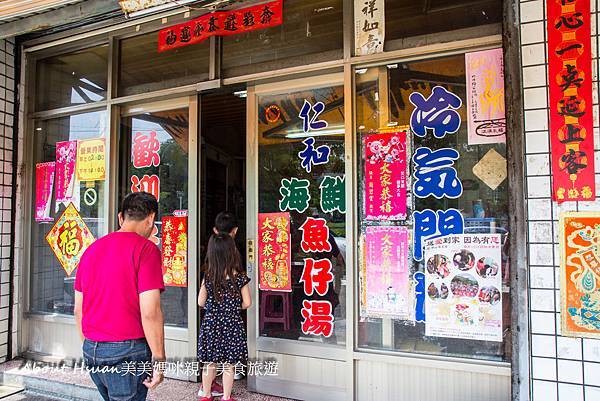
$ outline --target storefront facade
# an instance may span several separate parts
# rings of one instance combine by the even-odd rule
[[[168,357],[183,360],[195,357],[200,313],[196,305],[198,274],[215,214],[227,208],[241,219],[238,240],[250,276],[254,305],[246,314],[250,358],[264,363],[277,362],[277,374],[249,375],[248,386],[255,391],[298,399],[489,400],[528,399],[530,395],[528,278],[525,164],[518,13],[514,5],[491,0],[422,7],[394,1],[377,2],[283,0],[283,24],[236,35],[214,36],[198,43],[157,51],[169,28],[210,15],[210,10],[183,7],[121,21],[96,22],[56,33],[17,39],[19,100],[16,181],[13,289],[16,340],[10,353],[38,359],[78,358],[81,346],[72,316],[73,283],[79,252],[87,237],[97,238],[117,228],[116,213],[121,198],[132,190],[156,193],[160,207],[154,239],[163,251],[167,289],[163,295]],[[505,138],[495,125],[481,139],[472,135],[470,109],[476,80],[492,85],[489,109],[505,109]],[[367,32],[377,22],[386,24],[383,51],[362,56],[356,46],[356,32]],[[476,79],[473,72],[494,57],[506,66]],[[429,240],[463,234],[461,245],[427,244]],[[69,248],[67,238],[75,231],[80,242]],[[251,2],[224,7],[221,11],[254,6]],[[472,317],[467,308],[476,304],[480,314]],[[376,4],[385,4],[385,12],[377,18]],[[467,300],[450,305],[448,295]],[[193,381],[180,371],[172,376]]]

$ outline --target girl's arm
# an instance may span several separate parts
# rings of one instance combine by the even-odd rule
[[[207,291],[205,285],[205,280],[203,280],[201,286],[198,297],[198,304],[200,307],[204,307],[207,299]]]
[[[241,290],[242,299],[242,303],[241,308],[244,309],[248,309],[252,304],[251,295],[249,285],[245,285]]]

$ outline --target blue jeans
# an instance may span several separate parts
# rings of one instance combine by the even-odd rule
[[[151,351],[145,339],[137,340],[130,340],[119,342],[96,342],[85,339],[83,346],[83,352],[85,364],[90,371],[90,375],[104,400],[109,401],[141,401],[146,400],[148,388],[142,383],[150,374]]]

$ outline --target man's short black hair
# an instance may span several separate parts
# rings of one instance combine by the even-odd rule
[[[143,220],[152,214],[156,217],[158,213],[158,203],[156,198],[152,194],[145,192],[137,192],[135,193],[130,193],[123,199],[120,212],[124,219],[129,219],[137,221]]]
[[[238,222],[236,216],[232,213],[228,211],[223,211],[218,214],[215,219],[215,226],[216,230],[220,233],[230,233],[233,229],[238,227]]]

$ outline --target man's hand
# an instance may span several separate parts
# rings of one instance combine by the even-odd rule
[[[148,389],[153,389],[157,387],[163,380],[164,379],[162,371],[156,367],[155,367],[153,371],[153,372],[152,376],[147,378],[143,383]]]

